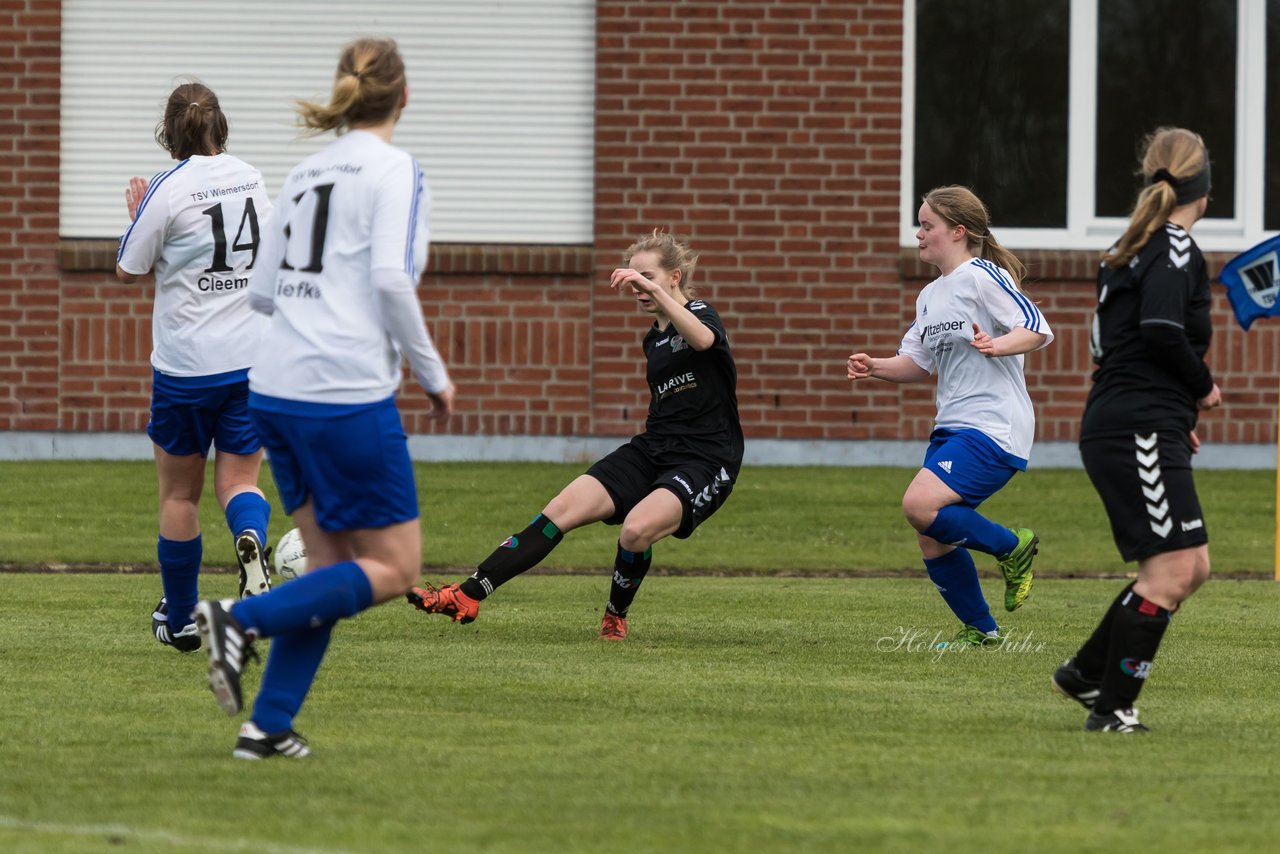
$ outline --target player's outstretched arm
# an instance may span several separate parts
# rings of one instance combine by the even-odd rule
[[[897,383],[906,383],[922,380],[930,376],[929,371],[921,367],[909,356],[901,354],[886,358],[874,358],[864,353],[855,353],[849,357],[847,364],[848,379],[852,381],[869,378],[875,378]]]

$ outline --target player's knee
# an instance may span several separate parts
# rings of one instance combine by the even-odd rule
[[[396,578],[397,583],[402,587],[405,593],[420,580],[422,568],[419,562],[410,560],[398,561],[395,567],[397,573]]]
[[[628,551],[637,553],[642,552],[649,548],[655,540],[653,531],[648,529],[644,524],[629,519],[623,522],[619,535],[619,546]]]
[[[922,533],[929,528],[937,514],[937,510],[909,497],[904,497],[902,508],[903,513],[908,522],[917,532]]]
[[[1165,596],[1174,603],[1179,604],[1187,599],[1207,580],[1209,573],[1209,567],[1207,556],[1197,556],[1179,567],[1179,571],[1169,574],[1163,581],[1162,587]]]
[[[1206,547],[1198,550],[1192,569],[1190,581],[1186,595],[1190,595],[1208,580],[1211,570],[1209,555]]]
[[[570,530],[576,526],[572,524],[578,514],[573,501],[562,493],[551,500],[541,511],[541,515],[554,524],[562,531]]]
[[[397,559],[376,560],[360,559],[358,562],[368,577],[376,593],[381,590],[391,595],[400,595],[406,592],[419,581],[422,569],[419,563],[406,559]]]

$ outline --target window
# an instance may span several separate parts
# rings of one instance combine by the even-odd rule
[[[917,5],[916,145],[914,151],[913,220],[921,197],[933,187],[960,182],[972,188],[992,209],[994,220],[1032,227],[1063,228],[1067,223],[1067,170],[1069,57],[1067,40],[1061,37],[1069,25],[1070,0],[991,0],[981,3],[958,3],[947,0],[920,0]],[[1017,38],[1000,37],[1001,32],[1018,33]]]
[[[1236,101],[1227,94],[1235,91],[1237,17],[1235,0],[1128,0],[1122,3],[1100,3],[1098,13],[1095,215],[1127,218],[1142,182],[1135,173],[1140,140],[1149,130],[1162,126],[1186,127],[1200,133],[1210,151],[1214,184],[1207,217],[1231,216],[1234,211]]]
[[[1005,0],[966,5],[943,0],[907,0],[904,32],[903,245],[913,245],[919,199],[932,186],[957,182],[972,187],[990,206],[997,235],[1006,246],[1095,250],[1121,231],[1141,181],[1135,173],[1141,137],[1161,125],[1181,125],[1204,136],[1213,162],[1213,190],[1207,215],[1196,231],[1197,242],[1207,250],[1234,251],[1248,247],[1280,227],[1280,0],[1042,0],[1036,3]]]

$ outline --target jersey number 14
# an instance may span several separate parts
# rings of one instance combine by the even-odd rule
[[[250,251],[251,255],[246,270],[253,268],[259,244],[259,226],[253,199],[246,196],[240,222],[230,248],[232,252]],[[234,269],[228,262],[228,246],[222,202],[218,203],[200,212],[211,219],[212,234],[214,239],[214,248],[211,265],[204,273],[229,272]],[[248,242],[241,242],[248,228]]]

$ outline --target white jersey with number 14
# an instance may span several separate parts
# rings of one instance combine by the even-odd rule
[[[174,377],[206,376],[249,368],[266,321],[248,306],[249,277],[258,252],[261,229],[265,229],[272,207],[259,170],[225,152],[214,156],[193,156],[152,178],[129,229],[121,239],[116,263],[126,272],[138,276],[154,271],[156,292],[153,309],[153,368]]]

